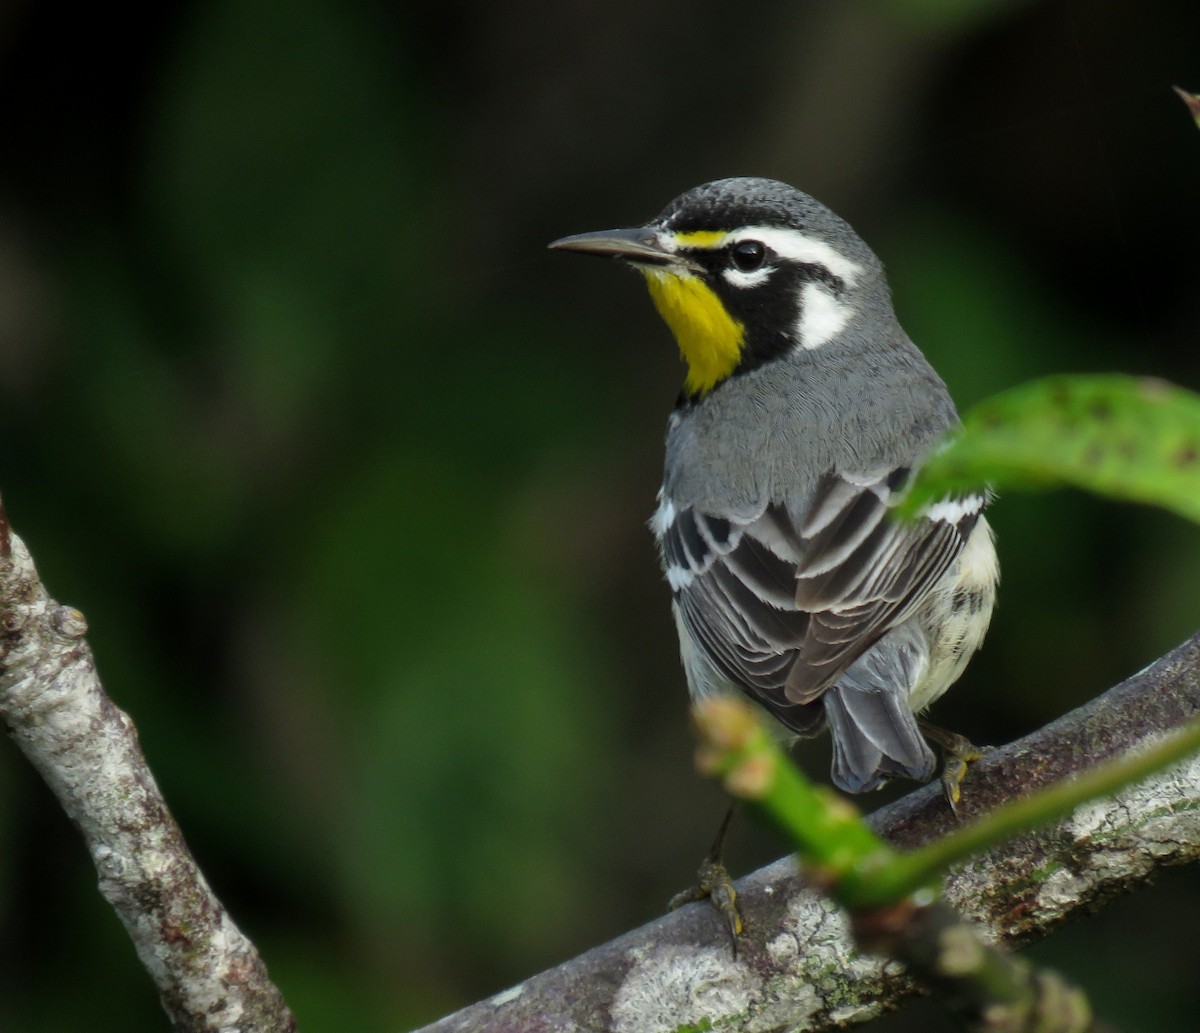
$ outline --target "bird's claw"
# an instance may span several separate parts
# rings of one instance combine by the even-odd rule
[[[744,926],[737,904],[737,893],[732,880],[723,864],[719,860],[709,857],[699,867],[696,885],[674,896],[667,907],[672,911],[688,903],[707,899],[723,917],[730,934],[735,955],[738,939],[742,934]]]
[[[737,893],[732,880],[722,861],[724,844],[735,810],[731,806],[724,819],[708,856],[701,864],[697,876],[697,883],[692,887],[674,896],[668,903],[669,910],[674,910],[686,904],[707,899],[723,917],[730,933],[733,953],[736,958],[739,937],[743,934],[744,925],[737,904]]]
[[[938,746],[942,752],[943,765],[940,777],[944,795],[952,811],[957,815],[961,794],[961,786],[968,772],[969,765],[984,757],[993,747],[977,746],[964,736],[921,721],[920,728],[925,737]]]

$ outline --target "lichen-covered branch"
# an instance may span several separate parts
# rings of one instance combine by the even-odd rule
[[[747,932],[734,958],[718,914],[702,903],[683,908],[507,991],[428,1026],[423,1033],[498,1033],[518,1030],[647,1033],[711,1025],[755,1033],[784,1029],[823,1030],[863,1021],[901,1003],[914,989],[898,964],[857,952],[844,914],[806,885],[789,858],[749,875],[737,885]],[[1143,883],[1158,869],[1200,857],[1200,759],[1193,758],[1107,798],[1082,806],[1065,820],[1013,839],[951,873],[945,881],[947,899],[995,941],[1018,945],[1044,935],[1069,915]],[[962,819],[980,814],[1015,796],[1032,792],[1122,753],[1148,744],[1200,714],[1200,638],[1199,634],[1136,675],[1081,708],[1025,738],[992,752],[973,766],[959,807]],[[917,846],[941,836],[957,825],[937,786],[926,786],[870,817],[874,829],[899,848]]]
[[[925,846],[897,851],[865,823],[858,808],[825,786],[813,783],[786,758],[785,751],[747,700],[724,694],[696,701],[692,713],[698,739],[697,768],[720,781],[733,798],[749,802],[757,812],[769,818],[793,847],[803,869],[831,901],[848,911],[856,944],[866,952],[902,961],[911,975],[969,1030],[979,1033],[1113,1033],[1111,1028],[1093,1014],[1086,992],[1056,973],[1036,968],[1001,945],[985,940],[979,926],[965,919],[939,897],[946,872],[1021,833],[1032,831],[1072,814],[1084,804],[1109,797],[1200,752],[1200,722],[1194,720],[1155,743],[1094,765],[1087,771],[1006,802]],[[721,911],[731,913],[735,899],[731,886],[721,900]],[[738,937],[741,917],[730,929]],[[697,894],[687,899],[704,899],[711,894]]]
[[[294,1029],[294,1021],[253,945],[235,925],[200,873],[143,757],[132,721],[103,693],[85,637],[84,615],[49,598],[23,542],[11,532],[0,504],[0,717],[11,737],[49,785],[84,838],[99,875],[100,890],[118,914],[132,938],[140,958],[154,980],[175,1029],[191,1033],[278,1033]]]

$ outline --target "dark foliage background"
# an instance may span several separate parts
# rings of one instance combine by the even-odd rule
[[[795,182],[846,215],[887,261],[902,318],[964,405],[1020,380],[1055,371],[1134,370],[1199,388],[1200,136],[1169,86],[1200,88],[1200,10],[1193,0],[1085,3],[1080,0],[886,0],[448,3],[400,5],[358,0],[194,0],[139,12],[22,2],[0,13],[0,436],[0,488],[53,593],[84,610],[106,686],[137,721],[148,756],[209,878],[262,950],[307,1032],[404,1029],[501,988],[653,916],[692,873],[722,811],[718,793],[693,774],[674,636],[648,533],[664,420],[682,371],[634,276],[543,249],[553,236],[645,220],[680,190],[719,175],[761,173]],[[1035,727],[1141,666],[1194,629],[1200,616],[1200,533],[1167,515],[1062,494],[1000,499],[993,511],[1006,573],[989,646],[935,718],[982,741],[1003,741]],[[0,1029],[43,1031],[165,1028],[155,998],[74,834],[14,749],[0,752]],[[1128,1032],[1189,1028],[1200,1004],[1191,933],[1200,917],[1200,881],[1187,870],[1036,949],[1090,986],[1099,1005]],[[767,835],[743,825],[729,860],[743,870],[781,851]],[[878,1030],[948,1029],[934,1011],[883,1019]],[[828,755],[815,743],[801,761],[821,774]]]

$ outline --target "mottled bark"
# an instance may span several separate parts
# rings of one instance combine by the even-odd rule
[[[10,736],[42,776],[84,838],[99,875],[99,887],[128,930],[140,958],[154,980],[175,1029],[192,1033],[273,1033],[295,1029],[294,1021],[251,942],[239,931],[200,873],[144,759],[132,721],[105,695],[84,637],[87,627],[81,612],[53,601],[40,582],[26,547],[9,529],[0,506],[0,715]]]
[[[741,1031],[822,1030],[858,1023],[899,1004],[915,990],[898,963],[863,954],[854,947],[846,917],[804,883],[791,859],[782,859],[737,884],[747,932],[735,958],[718,915],[703,903],[681,909],[498,995],[426,1027],[424,1033],[591,1031],[645,1033],[711,1026]],[[993,939],[1016,946],[1046,934],[1068,916],[1147,881],[1155,870],[1200,856],[1200,759],[1194,758],[1108,798],[1081,806],[1070,818],[999,846],[945,878],[947,899]],[[989,754],[972,768],[959,810],[964,819],[1153,741],[1200,713],[1200,634],[1104,695],[1027,737]],[[891,842],[912,847],[942,835],[956,823],[936,786],[926,786],[871,816],[871,824]]]

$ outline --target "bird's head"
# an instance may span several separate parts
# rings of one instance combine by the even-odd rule
[[[578,234],[555,241],[549,247],[612,257],[630,263],[644,275],[656,306],[675,336],[688,368],[684,390],[693,398],[702,397],[727,378],[798,350],[815,350],[830,344],[852,323],[861,301],[877,302],[886,292],[878,259],[848,224],[813,198],[779,181],[755,178],[731,178],[700,185],[677,198],[651,223],[637,228]]]

